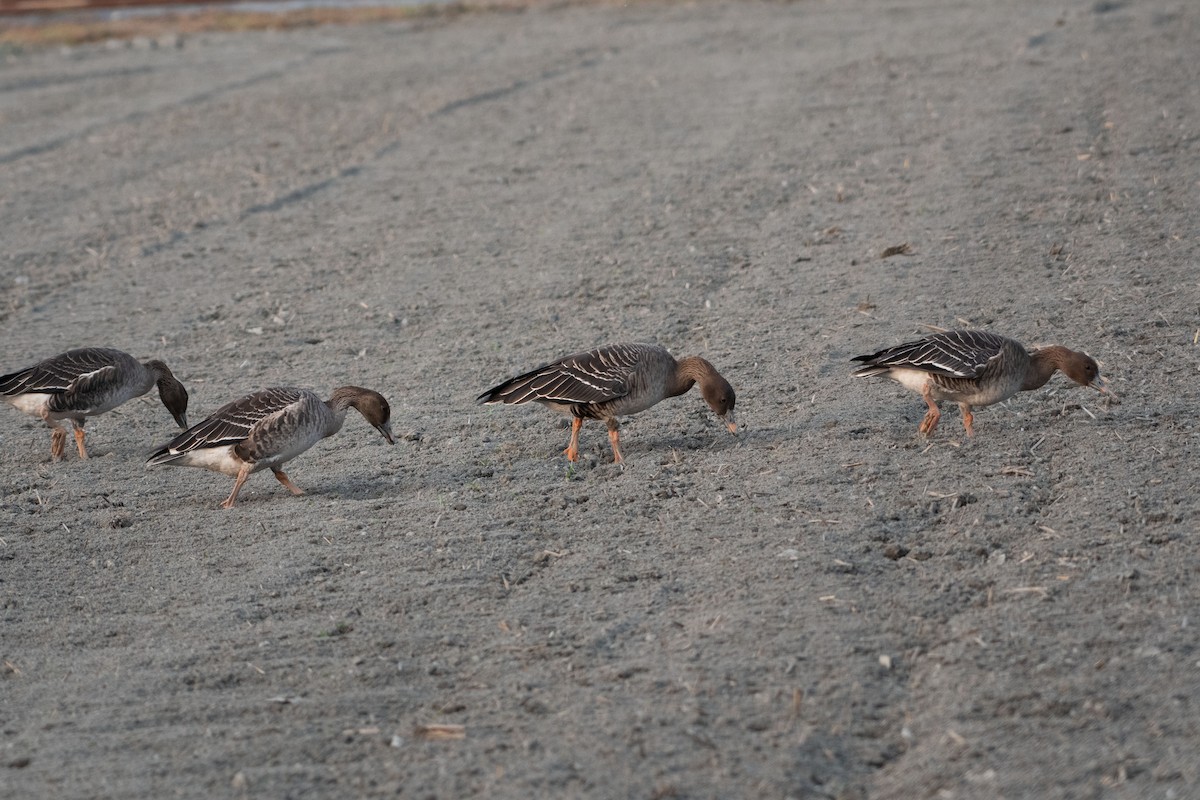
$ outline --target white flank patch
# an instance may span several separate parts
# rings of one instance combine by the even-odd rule
[[[13,406],[24,413],[40,417],[44,408],[49,401],[52,395],[45,393],[27,393],[7,398]]]
[[[931,378],[930,374],[920,370],[892,367],[889,377],[896,381],[907,388],[919,394],[923,392],[924,388]]]
[[[234,454],[234,445],[229,445],[224,447],[214,448],[204,448],[185,453],[170,461],[164,463],[174,466],[183,466],[203,468],[236,477],[244,462]]]

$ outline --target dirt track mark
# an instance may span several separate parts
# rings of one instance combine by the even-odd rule
[[[62,86],[91,80],[149,74],[154,72],[155,68],[147,66],[96,71],[78,75],[62,75],[33,78],[6,83],[0,83],[0,93],[38,90],[54,86]]]
[[[340,52],[338,48],[326,48],[308,53],[302,58],[278,68],[195,93],[180,100],[150,109],[134,111],[124,115],[83,127],[75,132],[56,137],[40,143],[19,148],[0,155],[0,164],[7,164],[55,150],[73,141],[87,138],[108,127],[136,122],[154,115],[204,103],[222,95],[252,87],[264,82],[281,78],[311,59]]]
[[[599,56],[591,56],[574,65],[546,70],[534,78],[517,80],[506,86],[483,92],[448,103],[429,115],[432,118],[448,115],[462,108],[495,101],[536,86],[579,71],[597,66],[603,59]]]
[[[240,221],[254,215],[278,211],[288,206],[311,198],[342,180],[359,175],[367,165],[391,154],[403,145],[403,139],[397,138],[377,150],[358,164],[351,164],[340,169],[337,175],[299,187],[269,202],[256,204],[247,208],[234,218]],[[574,64],[544,70],[533,78],[516,80],[507,86],[480,93],[448,103],[428,115],[427,119],[442,117],[464,108],[497,100],[577,72],[595,67],[604,60],[600,55],[592,55]],[[142,255],[147,256],[168,250],[188,238],[188,232],[175,230],[165,241],[143,248]],[[324,51],[315,51],[315,54],[341,52],[334,47]],[[210,229],[221,221],[208,221],[206,228]],[[216,95],[216,90],[207,94]],[[191,104],[190,99],[182,104]]]

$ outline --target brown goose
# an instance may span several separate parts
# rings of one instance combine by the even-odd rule
[[[353,407],[393,445],[394,441],[390,427],[390,408],[385,398],[375,391],[353,386],[345,386],[335,390],[330,400],[324,402],[311,390],[292,388],[270,388],[261,390],[229,403],[155,452],[148,460],[148,464],[202,467],[236,478],[231,494],[220,506],[231,509],[248,475],[263,469],[270,468],[278,480],[295,495],[304,494],[282,470],[282,465],[307,450],[318,441],[339,432],[349,408]]]
[[[734,409],[736,399],[734,390],[708,361],[694,355],[677,361],[664,347],[648,344],[614,344],[563,358],[511,379],[481,394],[476,401],[485,404],[519,404],[534,401],[573,417],[570,441],[565,453],[570,461],[577,460],[579,432],[585,419],[603,420],[607,425],[615,463],[621,463],[618,415],[632,414],[647,409],[666,398],[684,394],[698,383],[704,400],[725,423],[730,432],[736,433]]]
[[[973,436],[973,407],[982,407],[1005,400],[1018,392],[1041,388],[1058,369],[1076,383],[1107,392],[1096,361],[1085,354],[1055,344],[1030,351],[1018,341],[993,333],[977,330],[957,330],[944,332],[852,359],[868,365],[855,370],[856,377],[886,376],[921,394],[929,408],[919,428],[919,433],[929,436],[935,432],[940,416],[937,400],[950,400],[959,403],[967,436]]]
[[[71,420],[80,458],[87,459],[84,425],[86,418],[107,412],[136,397],[143,395],[157,385],[162,403],[182,428],[187,428],[186,413],[189,394],[163,362],[153,359],[142,364],[129,354],[110,348],[89,347],[71,350],[19,371],[0,377],[0,395],[22,412],[42,418],[52,430],[51,456],[56,461],[63,457],[67,432],[59,421]]]

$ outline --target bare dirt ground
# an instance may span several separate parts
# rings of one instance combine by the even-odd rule
[[[266,474],[252,478],[235,510],[218,509],[231,480],[208,472],[143,468],[146,451],[172,435],[171,418],[152,395],[88,425],[95,458],[50,464],[45,428],[0,408],[0,796],[15,798],[411,797],[1200,798],[1200,551],[1200,346],[1200,7],[1181,0],[897,4],[856,1],[576,7],[348,27],[186,36],[181,47],[111,46],[7,52],[0,70],[0,369],[8,371],[76,345],[108,345],[167,361],[192,392],[191,419],[262,385],[370,385],[391,399],[399,442],[391,448],[357,416],[288,469],[309,494],[295,499]],[[625,468],[611,466],[602,426],[585,426],[581,464],[567,469],[565,420],[542,409],[475,407],[473,396],[501,379],[568,352],[616,340],[648,340],[711,359],[737,387],[742,434],[730,437],[693,392],[625,424]],[[975,439],[966,441],[953,406],[931,443],[917,438],[922,402],[892,383],[851,378],[850,357],[921,334],[921,324],[985,326],[1032,343],[1062,342],[1097,356],[1122,401],[1115,405],[1062,379],[977,414]]]

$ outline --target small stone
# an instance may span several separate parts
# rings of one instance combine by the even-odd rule
[[[895,543],[891,543],[886,546],[883,551],[884,556],[889,559],[894,561],[904,557],[909,553],[909,549],[900,545]]]

